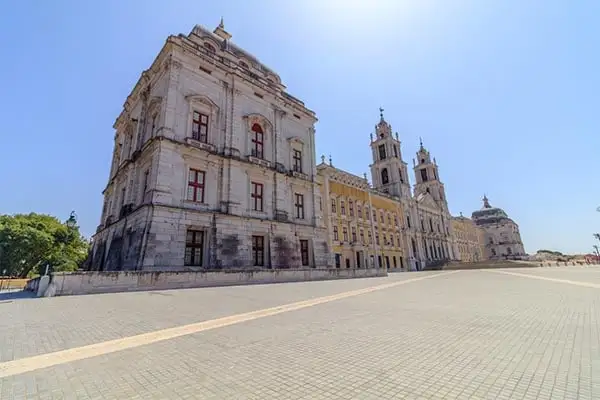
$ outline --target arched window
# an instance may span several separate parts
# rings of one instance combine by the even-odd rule
[[[262,128],[259,124],[255,123],[251,128],[252,134],[252,144],[251,155],[258,158],[263,158],[264,134]]]
[[[382,184],[384,184],[384,185],[389,183],[389,179],[388,172],[387,168],[384,168],[381,172],[381,176]]]
[[[215,53],[216,51],[214,47],[210,44],[206,42],[204,44],[204,48],[208,51],[212,53]]]

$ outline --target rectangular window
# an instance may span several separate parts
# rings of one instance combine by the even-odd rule
[[[258,158],[263,158],[263,152],[264,138],[263,133],[262,131],[258,131],[252,130],[252,144],[251,155]]]
[[[341,213],[342,215],[346,215],[345,203],[346,202],[342,200],[341,203]]]
[[[386,158],[386,151],[385,146],[383,143],[382,145],[378,145],[380,146],[378,147],[380,160],[385,160]]]
[[[354,204],[352,200],[349,200],[349,214],[352,218],[354,215]]]
[[[208,123],[208,116],[199,112],[195,111],[193,112],[192,131],[192,138],[201,142],[207,143]]]
[[[337,241],[339,240],[339,236],[338,227],[336,226],[333,227],[334,240]]]
[[[263,184],[255,182],[251,182],[251,197],[252,209],[256,211],[263,211]]]
[[[253,266],[264,266],[264,236],[252,236],[252,248]]]
[[[363,243],[365,242],[364,234],[364,230],[362,228],[360,231],[360,242]]]
[[[351,228],[352,242],[356,242],[356,228],[354,227]]]
[[[154,114],[152,117],[151,128],[151,136],[153,137],[155,133],[156,127],[157,122],[158,114]]]
[[[346,227],[343,227],[343,241],[346,242],[348,241],[348,231]]]
[[[372,215],[372,220],[373,222],[377,222],[377,214],[376,210],[373,210]]]
[[[304,196],[305,195],[296,193],[295,196],[295,200],[296,218],[299,219],[303,219],[305,218],[304,207]]]
[[[380,211],[380,222],[383,224],[385,221],[384,215],[383,211]]]
[[[301,256],[302,266],[308,266],[309,264],[309,244],[308,240],[300,240],[300,246]]]
[[[293,170],[296,172],[302,172],[302,155],[301,151],[297,150],[293,150]]]
[[[202,203],[204,202],[205,172],[200,170],[190,169],[188,175],[188,183],[187,200]]]
[[[144,195],[147,192],[149,180],[149,175],[150,171],[148,170],[147,169],[144,173],[143,190],[142,194]]]
[[[371,244],[373,243],[372,236],[372,235],[371,231],[368,231],[368,243]]]
[[[376,233],[375,237],[375,241],[378,246],[380,243],[379,239],[379,235]]]
[[[331,212],[335,214],[336,212],[337,214],[337,204],[336,199],[332,199],[331,202]]]
[[[407,227],[410,228],[411,228],[411,226],[410,217],[408,216],[406,217],[407,223]]]
[[[204,238],[204,232],[195,230],[188,230],[186,236],[185,257],[184,264],[187,266],[202,266],[203,260]]]
[[[427,177],[427,173],[426,169],[421,169],[420,171],[421,177],[423,182],[425,182],[429,179]]]
[[[357,217],[360,219],[362,219],[362,212],[361,207],[358,203],[357,206]]]
[[[335,262],[336,268],[340,268],[341,266],[341,254],[335,254]]]

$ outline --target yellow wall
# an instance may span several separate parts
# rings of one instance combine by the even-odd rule
[[[382,261],[385,265],[385,256],[389,257],[390,268],[394,268],[394,256],[396,260],[396,268],[406,267],[403,238],[399,229],[403,225],[404,215],[401,203],[392,199],[372,193],[369,205],[369,192],[359,188],[330,180],[328,183],[329,193],[323,193],[323,207],[327,207],[325,214],[331,240],[331,248],[333,253],[342,255],[341,267],[345,268],[345,258],[350,259],[353,267],[356,251],[363,251],[366,257],[374,256],[376,261],[378,256],[382,256]],[[351,227],[356,227],[356,241],[359,246],[352,246],[352,232]],[[371,223],[373,209],[377,210],[377,220],[371,229]],[[332,199],[336,199],[336,212],[332,213]],[[345,216],[341,212],[341,200],[345,202]],[[344,242],[343,230],[346,226],[348,239]],[[334,227],[338,228],[338,241],[334,237]],[[350,199],[353,203],[353,216],[350,216]],[[379,235],[379,245],[376,245],[376,240],[372,232]],[[384,211],[384,223],[380,219],[380,211]],[[364,241],[361,241],[360,234],[361,228],[364,233]],[[384,233],[389,245],[384,244],[383,239]],[[369,233],[371,234],[373,244],[369,244]],[[359,204],[362,215],[359,219],[358,212]],[[368,215],[365,215],[365,207],[369,208]],[[322,190],[325,191],[326,185],[321,185]],[[391,225],[388,219],[388,213],[390,215]]]

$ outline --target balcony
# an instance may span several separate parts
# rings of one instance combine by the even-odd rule
[[[266,168],[270,168],[271,166],[271,162],[262,158],[263,157],[263,153],[261,152],[257,152],[256,149],[251,149],[251,153],[248,157],[248,161],[255,164],[262,166]]]
[[[192,146],[212,153],[216,152],[216,148],[214,145],[189,137],[185,139],[187,143]]]

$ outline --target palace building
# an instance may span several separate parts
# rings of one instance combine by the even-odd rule
[[[115,123],[114,148],[109,177],[103,192],[104,202],[100,223],[94,236],[90,270],[182,270],[236,268],[287,268],[328,267],[329,260],[328,238],[319,207],[321,194],[317,178],[315,154],[315,114],[300,100],[287,93],[280,77],[251,54],[235,45],[222,22],[213,32],[196,25],[188,35],[169,36],[150,68],[142,73]]]
[[[450,217],[444,186],[440,179],[437,162],[421,143],[412,164],[416,182],[413,191],[410,185],[407,163],[403,160],[401,144],[397,133],[393,135],[391,126],[384,118],[380,108],[380,119],[372,135],[370,144],[373,161],[370,166],[372,184],[364,177],[359,177],[326,164],[323,157],[317,169],[322,181],[323,198],[327,208],[323,213],[329,234],[329,244],[334,254],[336,267],[359,267],[363,265],[411,270],[419,270],[440,265],[454,258],[451,237]],[[357,213],[357,203],[362,211]],[[352,234],[358,231],[358,237]]]

